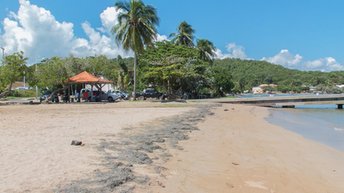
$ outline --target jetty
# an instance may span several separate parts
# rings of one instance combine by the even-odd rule
[[[329,95],[308,95],[286,96],[279,96],[261,97],[245,98],[225,99],[221,99],[216,102],[222,103],[241,104],[248,104],[260,106],[271,107],[294,108],[298,105],[317,104],[319,105],[324,104],[333,104],[337,105],[338,109],[343,109],[344,101],[344,94],[333,94]]]

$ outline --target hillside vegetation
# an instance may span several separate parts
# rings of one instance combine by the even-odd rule
[[[317,91],[328,92],[337,92],[335,93],[342,92],[334,87],[337,85],[344,84],[344,72],[335,72],[303,71],[288,69],[280,65],[273,64],[263,61],[250,60],[228,59],[222,60],[216,60],[215,65],[221,66],[225,69],[230,71],[234,85],[233,91],[238,92],[242,92],[246,90],[251,90],[251,88],[257,86],[261,84],[278,84],[277,90],[282,92],[293,91],[297,92],[306,91],[311,87],[316,87]]]

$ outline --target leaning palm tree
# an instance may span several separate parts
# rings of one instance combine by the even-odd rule
[[[178,28],[178,32],[177,33],[173,33],[169,36],[172,37],[173,37],[172,42],[177,45],[182,45],[190,47],[192,47],[194,46],[194,42],[193,44],[195,30],[193,29],[191,25],[184,21],[184,22],[181,23]]]
[[[138,64],[138,57],[144,50],[146,46],[153,45],[153,43],[156,38],[157,31],[156,27],[159,23],[159,19],[155,8],[149,5],[145,5],[141,0],[130,0],[130,2],[119,1],[115,5],[116,9],[121,11],[117,18],[119,23],[115,26],[112,30],[118,43],[121,43],[125,50],[132,50],[134,53],[134,78],[133,95],[134,101],[136,98],[136,68]]]
[[[214,60],[213,59],[215,55],[215,47],[211,41],[204,39],[201,39],[197,40],[197,48],[199,52],[199,56],[201,60],[208,61],[210,62]]]

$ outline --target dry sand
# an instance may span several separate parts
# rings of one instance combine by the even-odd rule
[[[268,110],[264,108],[234,105],[217,106],[202,104],[197,105],[146,103],[118,103],[116,104],[14,106],[0,107],[0,192],[122,192],[187,193],[191,192],[204,193],[223,192],[258,193],[262,192],[273,193],[344,193],[344,167],[344,153],[335,150],[268,123],[264,118],[268,116]],[[72,139],[81,140],[87,145],[80,147],[76,147],[69,145]]]
[[[151,121],[158,118],[171,116],[190,110],[189,106],[181,109],[178,105],[146,103],[133,103],[124,102],[116,104],[50,105],[28,106],[0,106],[0,192],[49,192],[58,191],[57,187],[62,187],[66,184],[76,180],[81,179],[90,174],[95,170],[101,168],[99,160],[101,156],[96,148],[103,139],[112,138],[125,127],[137,126],[143,123]],[[82,147],[70,146],[71,140],[80,140],[86,145]]]
[[[167,193],[188,193],[192,192],[203,193],[223,192],[244,193],[344,193],[344,154],[328,147],[306,139],[279,127],[269,124],[264,118],[269,115],[267,109],[256,107],[226,105],[215,110],[215,116],[208,117],[203,123],[199,124],[200,131],[192,133],[190,140],[181,143],[184,151],[174,150],[172,154],[173,158],[164,165],[167,169],[159,179],[164,187],[158,186],[152,187],[152,192]]]

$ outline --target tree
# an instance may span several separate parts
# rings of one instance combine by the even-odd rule
[[[215,54],[215,47],[211,41],[203,39],[199,39],[197,42],[197,48],[199,52],[199,57],[200,59],[205,61],[212,62],[214,58]]]
[[[194,42],[193,44],[195,30],[192,28],[193,27],[186,22],[184,21],[179,25],[178,30],[178,32],[177,33],[173,33],[169,36],[172,37],[173,37],[172,42],[177,45],[183,45],[189,47],[194,47]]]
[[[224,96],[226,92],[227,93],[230,93],[234,87],[234,83],[232,82],[232,78],[230,70],[228,66],[218,65],[212,66],[213,89],[214,88],[217,95]]]
[[[155,8],[149,5],[145,5],[141,0],[130,0],[130,2],[126,2],[120,1],[115,4],[116,9],[121,11],[118,15],[118,23],[112,30],[116,37],[117,42],[120,42],[125,50],[132,50],[134,53],[134,78],[133,95],[134,101],[136,98],[136,70],[138,61],[138,57],[144,50],[146,46],[151,46],[156,38],[157,31],[156,27],[159,23],[159,19]]]
[[[68,79],[71,74],[68,74],[68,71],[66,67],[65,62],[64,60],[58,57],[54,57],[50,59],[48,59],[39,64],[39,67],[37,71],[35,71],[35,74],[37,82],[37,86],[40,88],[47,88],[51,90],[54,90],[58,88],[62,88],[65,84],[67,79]]]
[[[185,46],[172,44],[171,42],[157,42],[155,47],[147,49],[142,55],[140,59],[142,63],[142,70],[145,74],[141,77],[145,83],[154,85],[167,92],[169,96],[173,98],[176,95],[182,95],[183,93],[187,93],[196,96],[203,87],[207,85],[206,69],[209,64],[198,58],[198,50],[195,48],[190,48]]]
[[[129,72],[128,67],[120,55],[117,57],[117,61],[118,63],[120,68],[119,73],[119,85],[121,90],[125,90],[126,88],[125,84],[126,85],[128,81],[127,81],[129,76]]]
[[[5,57],[4,62],[4,66],[2,67],[1,74],[2,79],[3,83],[9,85],[8,87],[8,91],[11,91],[13,83],[21,78],[25,72],[26,62],[27,58],[24,57],[23,52],[18,52],[14,53]]]
[[[6,88],[7,84],[5,79],[5,75],[4,68],[3,66],[0,66],[0,98],[2,97],[2,93]]]

